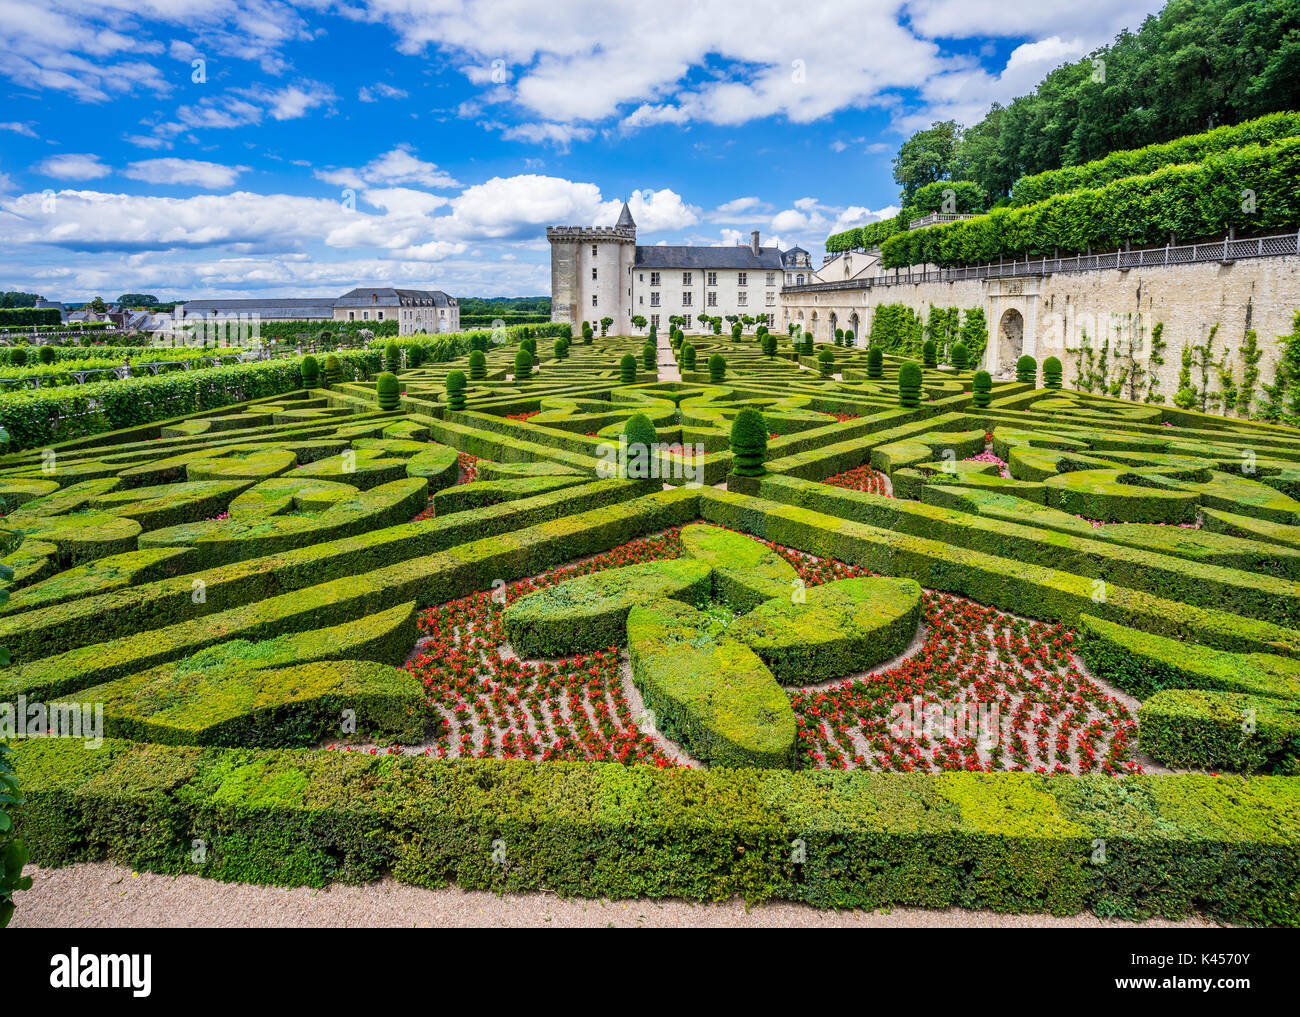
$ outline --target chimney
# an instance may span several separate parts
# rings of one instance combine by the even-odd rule
[[[758,256],[760,252],[760,232],[756,230],[751,232],[751,250],[754,255]]]

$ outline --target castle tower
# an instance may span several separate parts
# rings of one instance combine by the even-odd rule
[[[551,246],[552,306],[552,321],[571,323],[576,333],[585,320],[599,332],[599,321],[605,317],[614,318],[611,334],[630,333],[632,276],[636,247],[636,226],[626,202],[614,227],[587,227],[563,226],[547,228],[547,238]]]

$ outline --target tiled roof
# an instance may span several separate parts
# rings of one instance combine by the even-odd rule
[[[730,269],[741,270],[780,270],[783,266],[781,251],[776,247],[761,248],[756,256],[748,245],[726,246],[637,246],[636,251],[635,268],[678,270]]]

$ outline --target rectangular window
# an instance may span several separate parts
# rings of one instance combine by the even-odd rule
[[[776,285],[776,277],[777,273],[773,272],[766,272],[766,286],[771,287]]]
[[[597,280],[597,268],[592,266],[591,275],[592,280]]]
[[[384,315],[382,311],[378,311],[377,314],[377,320],[383,320]]]
[[[644,282],[644,273],[642,272],[643,273],[638,273],[638,281],[640,282]]]
[[[660,272],[650,272],[650,283],[651,287],[656,287],[660,285]]]
[[[770,307],[775,306],[775,296],[774,292],[769,291],[766,295],[766,306]]]
[[[593,294],[592,297],[592,306],[594,307],[598,306],[598,299],[597,295]]]
[[[741,287],[747,286],[747,272],[738,272],[737,281],[737,285]]]
[[[363,311],[363,320],[369,320],[368,317],[368,311]]]
[[[691,272],[683,272],[682,277],[682,284],[685,286],[689,286],[693,285]]]
[[[707,306],[712,307],[717,307],[717,295],[716,291],[709,291],[707,294]]]
[[[348,320],[351,321],[355,320],[355,311],[348,311]]]
[[[645,296],[642,295],[638,296],[638,304],[643,306],[644,302],[644,297]]]
[[[594,244],[591,247],[591,255],[594,259],[597,255],[598,251],[598,246]]]
[[[717,286],[717,272],[707,272],[706,285],[711,286]]]
[[[692,295],[691,291],[683,291],[682,298],[682,304],[684,307],[688,307],[692,306]]]
[[[738,306],[742,306],[742,307],[747,305],[747,291],[738,291]]]
[[[660,293],[657,291],[652,291],[650,295],[651,299],[651,306],[656,307],[660,306]]]
[[[657,329],[660,324],[660,315],[656,314],[651,314],[651,325]]]

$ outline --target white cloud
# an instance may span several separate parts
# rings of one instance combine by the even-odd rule
[[[8,131],[32,138],[37,138],[38,136],[31,126],[25,123],[13,122],[0,123],[0,130]]]
[[[277,121],[300,118],[317,107],[332,105],[337,99],[331,87],[321,82],[305,81],[275,89],[260,84],[248,87],[233,88],[214,96],[204,96],[196,103],[180,106],[174,114],[175,120],[157,126],[155,133],[162,137],[170,137],[188,130],[211,129],[227,129],[260,124],[268,117]]]
[[[547,225],[591,225],[602,221],[602,206],[608,208],[595,184],[574,182],[561,178],[531,174],[495,178],[467,188],[453,202],[449,226],[461,235],[497,238],[536,236]],[[611,226],[615,219],[604,215]]]
[[[399,146],[358,168],[339,168],[315,171],[314,175],[319,179],[337,186],[358,189],[367,184],[376,185],[419,184],[426,187],[447,188],[459,186],[458,182],[450,175],[433,163],[421,160],[413,154],[407,146]]]
[[[209,189],[222,189],[232,186],[240,174],[249,170],[248,166],[229,166],[211,162],[169,157],[132,162],[123,173],[128,178],[155,184],[189,184]]]
[[[48,157],[33,168],[37,173],[63,180],[86,180],[102,178],[112,172],[111,168],[100,162],[98,154],[83,153],[79,154],[64,154]]]
[[[638,229],[638,235],[680,230],[697,224],[700,220],[699,210],[685,203],[680,195],[670,189],[636,190],[626,200]],[[621,212],[622,200],[614,199],[602,205],[592,224],[598,225],[614,224]]]
[[[367,86],[362,86],[358,93],[358,99],[363,102],[378,102],[381,98],[396,99],[408,97],[408,93],[404,90],[392,86],[385,83],[380,82]]]
[[[509,126],[497,123],[487,123],[482,126],[501,130],[503,139],[518,140],[534,143],[550,143],[561,149],[566,149],[573,140],[589,140],[595,132],[591,129],[567,124],[538,122]]]

